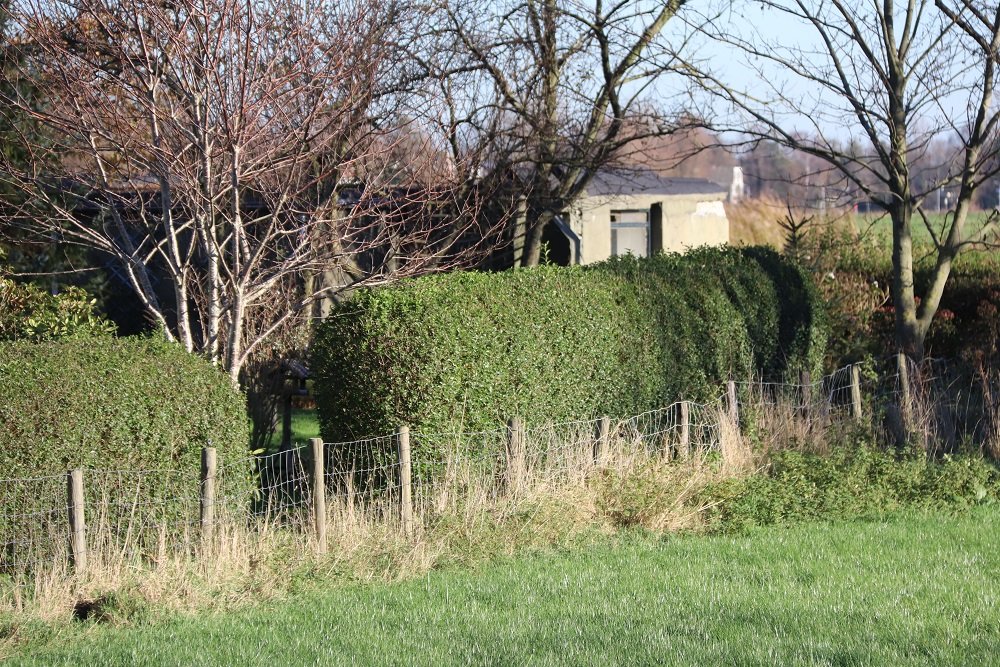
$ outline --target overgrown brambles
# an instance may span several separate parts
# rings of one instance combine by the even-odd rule
[[[546,267],[502,273],[458,273],[422,278],[382,289],[360,291],[317,328],[312,365],[323,436],[328,441],[345,441],[393,431],[403,422],[424,433],[495,429],[504,419],[516,415],[530,425],[599,415],[626,416],[682,400],[712,399],[725,379],[756,374],[778,375],[794,367],[819,371],[826,339],[825,319],[808,275],[767,248],[740,249],[701,249],[685,255],[663,255],[650,259],[622,258],[591,267]],[[424,450],[414,460],[433,461],[435,452]]]

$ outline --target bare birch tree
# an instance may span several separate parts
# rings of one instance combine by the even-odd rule
[[[993,2],[910,0],[884,0],[809,2],[802,0],[767,0],[737,5],[726,22],[716,20],[706,34],[742,55],[746,84],[736,84],[730,72],[704,72],[703,84],[715,99],[717,129],[742,132],[754,141],[767,139],[816,157],[885,208],[892,222],[893,299],[897,345],[910,355],[922,356],[926,336],[938,308],[956,258],[965,250],[981,245],[997,232],[996,215],[977,228],[970,228],[969,217],[976,189],[998,169],[987,149],[996,141],[1000,112],[994,96],[998,78],[997,51],[1000,41],[1000,5]],[[928,288],[918,295],[914,283],[913,225],[925,225],[933,240],[933,270]],[[958,197],[941,225],[926,213],[925,199],[943,185],[957,188]],[[961,138],[933,169],[937,179],[915,179],[915,165],[924,164],[936,145],[952,137]],[[770,39],[752,27],[777,19],[790,28],[785,39]],[[843,132],[857,141],[843,141]]]
[[[678,128],[686,79],[676,56],[684,48],[692,30],[667,30],[683,7],[685,0],[667,0],[650,3],[561,0],[507,0],[503,2],[442,3],[431,26],[435,40],[425,63],[429,80],[439,84],[437,121],[448,151],[462,163],[474,166],[479,180],[493,184],[490,193],[505,192],[497,207],[507,208],[514,227],[514,264],[528,266],[539,263],[544,227],[584,192],[596,172],[613,163],[641,138],[669,134]]]
[[[46,145],[23,139],[30,158],[26,169],[7,161],[2,178],[28,196],[19,210],[4,213],[3,226],[97,249],[115,259],[150,318],[171,339],[221,365],[236,382],[250,360],[309,314],[310,304],[352,288],[461,264],[484,234],[467,233],[476,222],[474,197],[455,202],[452,182],[417,182],[398,163],[391,132],[385,128],[410,72],[399,43],[417,17],[410,5],[386,0],[317,1],[271,0],[135,0],[13,0],[10,9],[10,38],[18,52],[16,76],[44,92],[45,105],[8,92],[3,103],[49,130]],[[463,213],[446,219],[438,210]]]

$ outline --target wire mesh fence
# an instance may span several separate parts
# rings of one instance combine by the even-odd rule
[[[118,567],[155,563],[180,555],[197,555],[222,534],[213,527],[225,526],[251,532],[278,528],[314,541],[326,522],[363,514],[367,520],[418,529],[438,515],[504,502],[534,490],[583,484],[597,468],[626,470],[646,464],[722,453],[726,433],[753,425],[757,433],[796,433],[803,438],[819,438],[823,429],[864,420],[894,437],[915,435],[942,448],[963,435],[958,425],[969,422],[973,400],[960,394],[945,364],[930,362],[919,365],[893,358],[866,373],[854,365],[814,379],[805,374],[793,382],[734,381],[715,402],[682,402],[622,419],[598,418],[525,427],[515,419],[501,428],[477,432],[391,434],[348,442],[326,443],[202,465],[202,469],[123,470],[93,469],[83,470],[85,550],[105,564],[113,556]],[[66,474],[22,479],[0,479],[0,581],[22,586],[38,568],[60,562],[80,564],[79,546],[70,541],[73,506]]]

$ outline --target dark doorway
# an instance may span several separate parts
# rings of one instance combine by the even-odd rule
[[[544,229],[542,237],[543,247],[546,251],[545,259],[545,263],[552,265],[569,266],[571,262],[571,255],[570,240],[555,221],[550,221]]]

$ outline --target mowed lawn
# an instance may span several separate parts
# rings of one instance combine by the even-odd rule
[[[883,523],[818,524],[765,530],[737,537],[670,537],[628,536],[585,550],[493,562],[475,571],[443,571],[403,583],[357,585],[304,595],[285,602],[225,615],[184,617],[146,627],[112,628],[94,625],[62,633],[50,645],[13,659],[10,664],[72,665],[409,665],[1000,665],[1000,508],[984,508],[960,517],[909,516]]]

